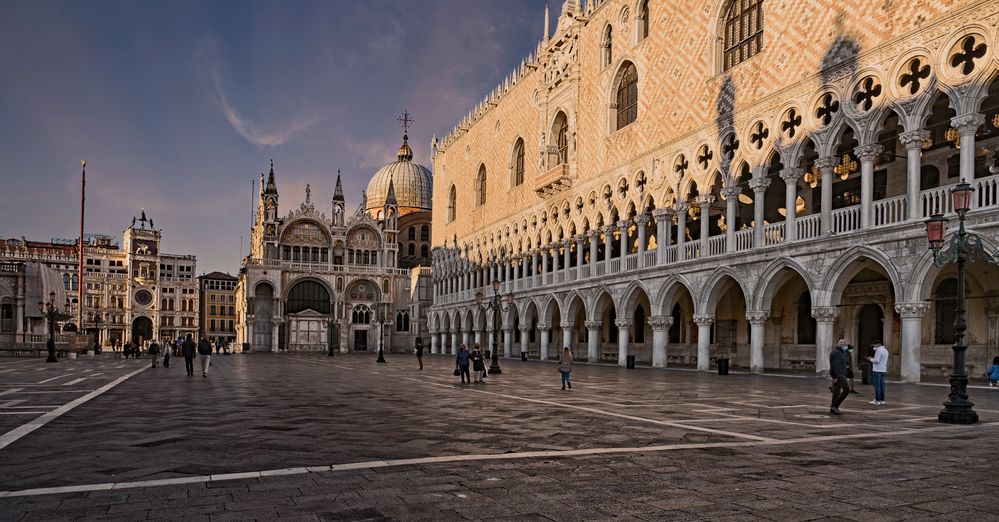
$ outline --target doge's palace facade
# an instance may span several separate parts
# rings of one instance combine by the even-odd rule
[[[428,318],[434,351],[452,353],[458,344],[491,341],[493,317],[474,303],[477,291],[491,297],[493,279],[515,303],[498,318],[502,355],[557,358],[562,347],[571,347],[577,358],[666,366],[709,368],[720,356],[754,372],[778,370],[824,373],[830,348],[842,337],[858,346],[856,364],[874,339],[882,339],[892,354],[889,373],[908,381],[949,372],[956,288],[954,267],[936,268],[927,247],[923,221],[937,212],[953,217],[948,191],[963,178],[976,189],[968,223],[993,252],[999,241],[999,9],[996,1],[930,0],[795,2],[772,0],[611,0],[586,2],[567,0],[550,32],[547,12],[538,48],[441,140],[434,142],[433,278],[434,304]],[[999,350],[999,282],[996,265],[969,264],[969,373],[978,377]]]

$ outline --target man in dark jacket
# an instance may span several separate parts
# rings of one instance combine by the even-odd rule
[[[850,387],[847,375],[848,371],[848,365],[846,351],[848,344],[846,340],[841,339],[837,345],[830,354],[830,375],[833,380],[832,389],[832,401],[830,409],[830,413],[834,415],[842,415],[838,408],[850,393]]]
[[[212,351],[212,346],[206,337],[202,337],[198,345],[198,353],[201,359],[201,365],[203,377],[207,377],[207,373],[210,363]]]
[[[188,376],[193,376],[193,359],[196,351],[196,347],[191,334],[187,334],[186,338],[182,345],[181,350],[183,356],[185,360],[185,364]]]

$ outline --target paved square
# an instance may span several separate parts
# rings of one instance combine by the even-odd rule
[[[711,373],[576,365],[572,391],[561,391],[555,364],[502,360],[503,374],[489,377],[486,384],[459,384],[450,356],[427,356],[425,371],[417,371],[414,356],[390,355],[386,365],[375,364],[373,354],[325,357],[302,353],[215,356],[209,377],[187,377],[177,359],[170,369],[146,369],[149,360],[117,360],[107,356],[45,365],[41,359],[0,359],[0,493],[0,520],[112,519],[257,520],[292,518],[311,520],[450,520],[473,519],[546,520],[905,520],[999,519],[999,473],[995,473],[994,442],[999,431],[999,391],[982,387],[971,390],[983,423],[976,426],[943,426],[935,421],[946,386],[889,384],[886,406],[869,406],[872,388],[864,386],[844,404],[842,417],[828,416],[828,382],[822,379]]]

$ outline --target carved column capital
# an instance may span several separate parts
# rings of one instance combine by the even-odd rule
[[[709,326],[713,324],[715,320],[715,314],[695,314],[693,317],[693,322],[699,326]]]
[[[675,209],[668,207],[666,208],[657,209],[653,211],[653,217],[658,221],[665,221],[670,219],[675,212]]]
[[[538,323],[536,328],[540,331],[547,331],[551,329],[551,324],[545,323]]]
[[[677,202],[674,206],[674,210],[678,216],[685,215],[688,211],[690,207],[689,203],[683,202]]]
[[[696,203],[703,209],[708,206],[715,201],[714,195],[701,195],[696,198]]]
[[[621,220],[616,223],[617,227],[622,230],[626,230],[631,224],[631,222],[627,220]]]
[[[560,322],[559,325],[561,329],[566,330],[571,329],[574,325],[574,323],[570,322]]]
[[[615,325],[619,328],[628,328],[633,325],[633,321],[629,319],[616,319],[615,321]]]
[[[814,161],[815,165],[824,173],[822,174],[832,173],[832,169],[834,169],[839,163],[841,159],[836,156],[825,156],[819,158]]]
[[[781,170],[780,173],[780,177],[788,184],[796,183],[800,179],[804,172],[803,168],[797,167],[789,167]]]
[[[837,308],[829,306],[831,307],[817,307],[812,309],[812,317],[818,322],[833,322],[837,317],[839,312]]]
[[[874,162],[878,156],[883,152],[883,147],[879,144],[871,144],[869,145],[865,145],[859,146],[854,149],[854,153],[861,162]]]
[[[673,324],[673,320],[671,316],[650,316],[648,322],[653,330],[660,331],[668,330]]]
[[[618,228],[613,225],[606,225],[601,229],[605,236],[608,237]]]
[[[747,311],[746,316],[747,320],[752,324],[757,325],[765,323],[769,317],[769,311]]]
[[[951,119],[951,125],[957,129],[962,136],[976,133],[979,127],[985,123],[985,116],[980,113],[969,113],[963,115],[957,116]]]
[[[636,215],[634,218],[634,223],[640,225],[644,225],[648,223],[650,219],[649,215],[641,214],[640,215]]]
[[[930,137],[930,131],[923,129],[917,129],[899,134],[899,139],[900,141],[906,149],[917,149],[922,148],[922,143]]]
[[[768,187],[770,183],[770,179],[765,177],[755,178],[750,179],[748,183],[753,192],[758,194],[764,192]]]
[[[720,193],[724,200],[727,202],[737,197],[741,192],[741,187],[737,186],[730,187],[726,187],[720,190]]]
[[[600,230],[597,229],[593,229],[589,231],[584,234],[591,240],[594,240],[598,239],[600,234]]]
[[[910,318],[922,318],[929,308],[929,303],[923,302],[915,302],[911,303],[900,303],[895,305],[895,309],[903,319]]]
[[[602,322],[600,321],[585,321],[584,324],[585,327],[590,330],[594,329],[598,329],[602,326]]]
[[[530,325],[524,324],[520,324],[519,326],[518,324],[518,329],[522,332],[529,332],[531,328]]]

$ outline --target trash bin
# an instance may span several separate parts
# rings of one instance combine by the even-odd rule
[[[491,350],[485,350],[484,355],[484,359],[489,360],[491,359]]]
[[[871,385],[873,382],[873,368],[871,363],[862,363],[860,366],[862,373],[862,384],[867,385]]]
[[[626,358],[626,368],[629,369],[634,369],[635,367],[635,356],[633,355],[627,355]]]
[[[718,375],[728,375],[729,365],[729,358],[717,358],[717,365]]]
[[[528,360],[528,352],[524,351],[522,351],[521,354],[521,359],[523,362],[527,362]]]
[[[249,352],[250,350],[250,344],[245,342],[243,343],[242,344],[242,352]]]

